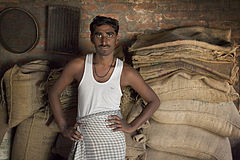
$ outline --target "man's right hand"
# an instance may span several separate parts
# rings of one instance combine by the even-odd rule
[[[72,127],[65,128],[61,133],[62,133],[64,137],[68,138],[73,141],[79,141],[83,139],[83,137],[79,131],[77,129],[78,126],[83,126],[83,124],[79,123],[74,123],[76,124]]]

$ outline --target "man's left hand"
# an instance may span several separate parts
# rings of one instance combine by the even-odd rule
[[[126,133],[131,133],[135,131],[135,130],[131,125],[126,123],[126,121],[125,121],[118,116],[116,115],[111,115],[108,120],[105,121],[108,123],[112,123],[111,125],[107,125],[108,128],[113,128],[112,131],[114,132],[118,131],[122,131]]]

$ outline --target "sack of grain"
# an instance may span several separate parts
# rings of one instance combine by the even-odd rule
[[[64,158],[67,159],[71,150],[73,142],[73,141],[63,136],[59,133],[57,137],[53,147],[52,148],[51,152],[55,154],[59,155]],[[71,108],[67,108],[64,112],[64,116],[66,121],[69,126],[73,126],[76,122],[77,112],[77,107],[73,107]],[[60,133],[60,130],[59,131]]]
[[[232,160],[231,149],[229,139],[225,137],[219,136],[210,132],[197,127],[190,126],[186,125],[178,125],[162,124],[152,120],[150,122],[151,124],[149,128],[143,130],[147,137],[147,146],[151,148],[156,150],[161,151],[177,154],[184,156],[191,157],[204,160]]]
[[[171,153],[167,152],[159,151],[149,148],[147,148],[146,153],[146,160],[199,160],[196,158],[188,157],[184,156]]]
[[[128,116],[131,110],[135,104],[136,102],[135,97],[134,99],[132,88],[128,87],[125,87],[123,90],[123,94],[121,99],[120,106],[121,113],[123,117],[123,119],[127,120],[126,119]]]
[[[134,140],[133,137],[136,136],[136,133],[132,133],[132,134],[125,133],[126,143],[126,160],[139,160],[144,154],[145,156],[146,147],[145,143],[139,143]]]
[[[180,124],[189,125],[205,129],[214,133],[221,136],[239,138],[240,136],[240,116],[236,107],[233,102],[212,103],[194,100],[173,100],[171,101],[162,101],[160,106],[157,111],[153,114],[152,118],[156,121],[160,123],[173,124]]]
[[[57,123],[52,123],[48,126],[45,124],[48,118],[46,113],[42,112],[37,112],[31,117],[25,120],[19,125],[18,125],[14,138],[13,142],[13,146],[11,155],[11,159],[14,160],[24,159],[27,160],[46,160],[49,158],[51,151],[51,147],[52,147],[57,135],[58,128],[56,124]]]
[[[157,81],[160,79],[162,80],[170,76],[167,76],[173,73],[179,73],[180,71],[184,72],[189,73],[192,75],[196,75],[198,74],[224,82],[225,81],[231,84],[234,84],[238,79],[238,72],[239,68],[236,63],[228,62],[223,63],[205,62],[192,59],[189,59],[179,58],[177,59],[169,60],[165,62],[159,62],[155,65],[151,65],[139,68],[139,72],[147,83]]]
[[[78,87],[78,83],[75,81],[73,82],[65,88],[61,94],[60,99],[62,109],[64,110],[68,108],[75,107],[77,107],[77,96],[78,90],[77,92]],[[58,68],[60,69],[51,69],[46,81],[42,83],[43,87],[44,85],[46,98],[48,96],[48,92],[49,90],[55,83],[60,76],[63,70],[63,68]]]
[[[5,134],[2,141],[1,140],[0,147],[0,160],[10,160],[11,145],[12,133],[12,129],[9,129]]]
[[[15,65],[4,73],[3,80],[5,85],[6,93],[6,99],[8,110],[9,117],[8,121],[9,127],[15,127],[24,120],[31,116],[36,112],[42,107],[46,106],[46,100],[44,97],[43,91],[44,89],[40,87],[41,82],[45,79],[49,70],[48,61],[38,60],[27,63],[21,66]]]
[[[201,101],[212,102],[212,103],[219,102],[231,102],[238,99],[239,97],[238,93],[235,90],[232,85],[230,85],[226,82],[220,82],[200,75],[192,76],[183,72],[181,72],[176,74],[163,81],[159,81],[151,83],[149,83],[149,85],[156,93],[162,101],[173,100],[191,100],[193,99]]]
[[[213,44],[220,45],[228,45],[231,39],[231,31],[230,29],[226,30],[209,28],[194,26],[192,27],[187,27],[175,28],[167,30],[163,30],[156,32],[148,34],[143,34],[138,36],[136,42],[128,49],[131,51],[141,50],[141,49],[156,45],[157,44],[175,41],[184,40],[193,40],[202,41]]]
[[[3,86],[1,86],[0,104],[0,127],[1,125],[0,130],[0,145],[1,143],[3,138],[8,129],[8,125],[7,118],[8,116],[7,109],[4,97]],[[1,80],[1,84],[3,84],[3,80]]]

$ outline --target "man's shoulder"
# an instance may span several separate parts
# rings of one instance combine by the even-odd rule
[[[136,76],[138,73],[133,67],[126,63],[125,64],[124,62],[123,67],[122,73],[124,77],[127,76]]]
[[[83,65],[85,60],[85,56],[80,56],[78,57],[77,57],[71,60],[68,64],[68,65],[73,66],[77,66],[75,67],[79,66],[82,66]]]
[[[126,72],[135,72],[136,71],[133,67],[128,64],[124,62],[123,63],[123,71]]]

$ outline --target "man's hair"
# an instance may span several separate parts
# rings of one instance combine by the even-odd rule
[[[116,34],[118,34],[119,28],[119,24],[118,20],[108,17],[102,16],[96,16],[91,23],[90,26],[91,36],[94,33],[96,26],[107,25],[109,25],[114,28]]]

